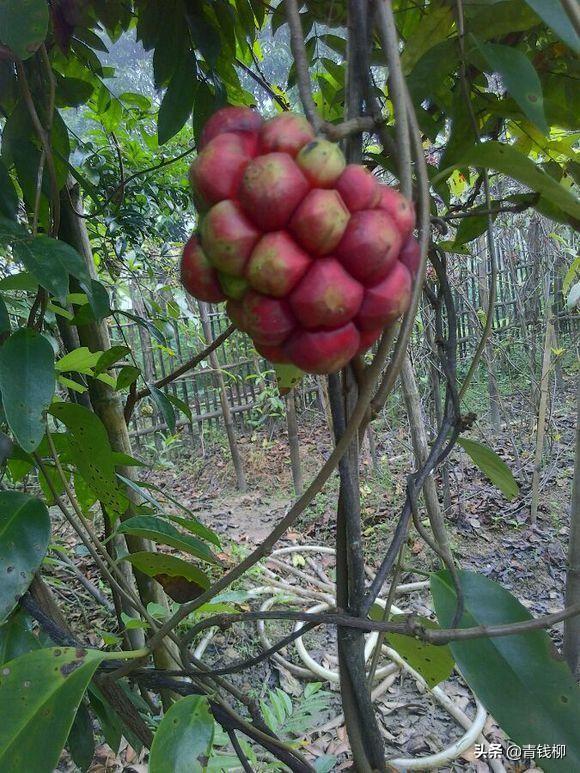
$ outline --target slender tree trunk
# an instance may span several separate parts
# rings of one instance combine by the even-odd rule
[[[534,459],[534,466],[531,489],[531,511],[530,515],[532,524],[536,524],[539,502],[539,493],[540,477],[545,438],[545,428],[549,394],[549,375],[554,333],[553,319],[549,288],[550,290],[549,277],[546,281],[545,300],[545,330],[541,377],[539,387],[540,392],[537,422],[536,445]]]
[[[240,492],[245,492],[247,489],[242,460],[238,447],[235,430],[223,375],[216,352],[212,351],[208,357],[217,382],[220,402],[232,460],[237,480],[237,487]],[[201,322],[207,344],[212,344],[213,338],[207,304],[198,300]]]
[[[108,385],[95,379],[91,379],[89,385],[89,393],[93,409],[105,426],[113,450],[132,455],[131,443],[123,412],[123,405],[119,394]],[[61,223],[60,238],[75,248],[84,258],[91,276],[95,276],[94,262],[89,239],[84,220],[76,214],[82,205],[75,185],[61,195]],[[151,578],[136,570],[132,572],[127,562],[120,562],[119,567],[123,572],[127,583],[132,586],[134,574],[141,600],[146,605],[151,602],[158,603],[168,609],[167,598],[162,588]],[[80,343],[93,351],[107,351],[110,347],[110,338],[106,322],[102,320],[82,325],[78,329]],[[127,535],[125,539],[128,552],[153,551],[153,544],[148,540],[138,537]],[[170,668],[176,665],[167,648],[160,647],[155,654],[157,667]],[[125,477],[133,478],[133,468],[120,466],[119,470]],[[135,503],[137,495],[128,487],[126,493],[130,502]],[[132,505],[124,516],[132,515]],[[123,547],[117,537],[117,547]]]
[[[569,541],[566,592],[566,607],[580,602],[580,382],[577,387],[577,411],[575,467],[571,503],[571,520]],[[564,655],[573,674],[580,676],[580,615],[567,619],[564,623]]]
[[[295,495],[300,496],[303,492],[303,482],[297,421],[295,395],[294,390],[291,390],[285,397],[288,438]]]
[[[151,337],[145,327],[141,325],[136,325],[137,329],[141,351],[143,367],[143,374],[147,383],[154,383],[156,379],[155,366],[152,349]],[[132,304],[135,314],[141,318],[146,319],[148,315],[138,287],[131,285],[130,292]],[[153,405],[153,424],[158,426],[161,422],[157,405]],[[157,432],[153,432],[153,437],[157,451],[161,451],[162,445],[161,438]]]
[[[490,423],[495,431],[499,431],[501,427],[501,421],[499,407],[499,398],[493,353],[493,347],[490,336],[486,344],[484,352],[484,360],[487,367]],[[488,257],[487,248],[483,246],[479,266],[479,285],[480,307],[484,313],[488,313],[489,298],[488,281]],[[496,311],[492,308],[489,312],[493,315]]]

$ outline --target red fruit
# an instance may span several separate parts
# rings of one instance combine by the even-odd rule
[[[386,185],[380,185],[380,196],[378,207],[388,213],[396,225],[404,241],[411,235],[415,226],[415,208],[413,203],[407,199],[398,191]]]
[[[310,185],[288,153],[270,153],[253,159],[246,167],[239,190],[239,200],[244,210],[261,229],[267,231],[280,230],[287,224],[295,208],[306,194]]]
[[[372,330],[389,325],[405,312],[409,305],[412,288],[412,282],[410,273],[404,265],[397,261],[388,276],[381,282],[373,287],[366,289],[360,310],[355,321],[360,330]]]
[[[246,332],[246,320],[242,302],[240,300],[230,299],[226,302],[226,311],[233,324],[241,331]]]
[[[419,243],[414,237],[410,237],[403,245],[399,254],[399,261],[407,267],[413,277],[416,275],[420,264],[421,256],[421,251]]]
[[[297,164],[313,187],[326,188],[332,187],[345,169],[346,161],[338,145],[323,139],[315,139],[301,149],[296,158]]]
[[[378,204],[380,197],[379,183],[372,173],[366,167],[356,164],[348,164],[338,180],[335,187],[340,194],[345,204],[351,212],[374,208]]]
[[[365,285],[372,285],[384,278],[389,272],[400,250],[402,241],[399,231],[387,213],[379,209],[358,211],[352,215],[342,239],[336,250],[336,254],[349,273]]]
[[[335,190],[318,189],[309,192],[296,209],[291,219],[289,226],[290,230],[302,246],[314,255],[324,255],[333,251],[341,239],[347,226],[350,215],[339,193]]]
[[[302,147],[314,138],[314,132],[310,124],[305,117],[294,113],[286,112],[271,118],[263,124],[260,132],[261,148],[263,153],[276,152],[285,152],[294,157]]]
[[[321,327],[332,328],[343,325],[351,320],[359,310],[363,296],[363,287],[345,271],[337,260],[333,258],[315,260],[312,265],[290,297],[291,308],[301,325],[308,329]]]
[[[217,273],[211,265],[195,235],[189,239],[184,248],[180,267],[181,281],[186,291],[191,295],[203,301],[213,303],[222,302],[225,298],[220,286]]]
[[[254,249],[251,256],[246,269],[246,275],[249,282],[254,289],[262,293],[276,297],[286,296],[296,285],[311,263],[309,256],[296,244],[286,231],[276,231],[264,235]]]
[[[295,327],[295,322],[287,301],[268,297],[250,289],[246,294],[243,301],[244,317],[247,331],[256,342],[271,345],[281,344],[289,335]]]
[[[252,156],[248,152],[245,142],[232,132],[219,135],[204,148],[191,165],[190,170],[190,181],[195,194],[208,204],[214,204],[218,202],[235,196],[245,169]]]
[[[243,278],[232,276],[218,271],[218,279],[223,292],[227,298],[239,300],[243,297],[248,287],[248,282]]]
[[[254,346],[257,351],[261,355],[267,360],[273,363],[288,364],[290,361],[281,346],[267,345],[254,342]]]
[[[335,372],[346,365],[358,351],[360,337],[357,329],[351,322],[344,326],[330,331],[321,330],[317,331],[298,330],[288,341],[284,346],[284,350],[291,362],[304,371],[310,373],[323,374]]]
[[[203,148],[214,138],[223,133],[232,132],[256,133],[260,130],[263,120],[259,114],[247,107],[227,106],[217,111],[206,123],[201,135],[199,146]]]
[[[359,348],[356,354],[361,354],[365,352],[372,347],[372,346],[379,338],[383,331],[382,327],[374,330],[363,330],[359,331],[360,341]]]
[[[201,226],[202,240],[203,247],[210,260],[217,269],[233,276],[241,277],[244,272],[246,262],[259,237],[259,233],[242,211],[238,204],[230,200],[225,200],[212,207],[204,218]]]

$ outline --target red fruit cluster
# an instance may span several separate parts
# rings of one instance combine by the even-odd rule
[[[317,137],[304,117],[288,112],[266,121],[249,108],[227,107],[214,114],[203,130],[199,154],[190,169],[190,179],[197,205],[202,213],[200,237],[192,236],[185,247],[181,264],[181,279],[186,291],[206,302],[227,301],[227,312],[234,323],[252,337],[257,350],[273,363],[293,363],[306,372],[324,374],[338,370],[377,341],[380,333],[407,309],[419,260],[419,246],[412,234],[415,223],[414,206],[397,191],[381,183],[363,166],[346,163],[338,145]]]

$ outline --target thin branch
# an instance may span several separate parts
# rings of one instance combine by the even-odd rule
[[[292,107],[283,96],[276,92],[270,83],[262,76],[257,74],[240,59],[236,59],[234,63],[239,67],[249,76],[281,107],[283,111],[289,111]]]
[[[391,0],[379,0],[376,4],[376,22],[383,49],[387,60],[389,71],[388,81],[390,98],[394,108],[397,155],[396,159],[399,179],[403,195],[410,199],[412,193],[411,172],[411,151],[406,86],[402,71],[399,53],[399,41],[394,18]]]
[[[209,628],[216,627],[224,630],[236,623],[264,620],[283,620],[300,621],[317,625],[341,626],[360,630],[368,633],[380,631],[405,635],[436,645],[443,645],[453,641],[462,641],[483,638],[492,638],[519,635],[533,631],[546,629],[565,620],[580,614],[580,602],[554,613],[529,620],[503,624],[481,625],[463,628],[435,629],[425,627],[417,616],[411,614],[402,622],[374,621],[368,618],[353,616],[339,611],[333,612],[317,613],[289,610],[247,611],[248,612],[215,614],[200,621],[188,632],[188,637],[193,638]]]
[[[286,16],[290,32],[291,48],[297,75],[297,83],[301,101],[305,111],[306,116],[318,133],[323,123],[312,95],[308,59],[304,42],[304,38],[297,0],[284,0]]]

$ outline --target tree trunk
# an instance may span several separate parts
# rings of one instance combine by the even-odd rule
[[[132,449],[120,395],[108,385],[95,379],[89,379],[89,393],[93,409],[101,420],[107,431],[112,450],[132,455]],[[82,205],[75,185],[61,195],[61,225],[59,237],[72,246],[83,256],[91,276],[95,276],[94,260],[84,220],[76,214]],[[118,566],[123,572],[126,580],[131,588],[134,575],[141,600],[146,605],[151,602],[158,603],[168,609],[167,598],[162,588],[151,578],[136,570],[132,573],[131,568],[127,562],[120,562]],[[111,347],[107,323],[102,320],[77,327],[80,343],[93,351],[106,351]],[[126,545],[129,552],[153,551],[153,544],[148,540],[126,534]],[[154,653],[157,666],[163,668],[172,668],[175,663],[168,650],[162,647]],[[129,467],[119,466],[119,470],[125,477],[133,478],[133,470]],[[137,494],[127,487],[126,494],[130,502],[137,504]],[[132,505],[124,516],[131,516],[133,510]],[[117,538],[117,547],[123,546]]]
[[[484,352],[484,360],[487,367],[489,406],[489,417],[491,425],[495,431],[499,431],[501,427],[501,420],[499,406],[499,397],[493,355],[492,334],[487,340]],[[488,314],[489,297],[488,278],[488,256],[487,247],[482,247],[481,256],[478,269],[479,273],[479,288],[480,308],[484,313]],[[496,311],[492,308],[489,312],[493,315]]]
[[[565,607],[580,602],[580,382],[577,387],[577,413],[575,466],[571,504],[571,520],[569,541]],[[580,615],[575,616],[564,621],[564,655],[573,674],[580,676]]]
[[[295,396],[294,390],[291,390],[285,397],[288,438],[295,495],[300,497],[303,492],[303,482],[300,453]]]
[[[143,368],[143,373],[146,383],[154,383],[156,379],[155,366],[152,349],[151,336],[144,326],[136,325],[139,338]],[[133,309],[136,315],[146,320],[148,315],[138,287],[131,285],[130,289],[130,293]],[[153,402],[153,425],[157,426],[162,422],[157,407]],[[162,445],[161,438],[157,432],[153,432],[153,437],[157,451],[161,451]]]
[[[539,502],[539,487],[545,436],[545,428],[549,394],[549,375],[554,332],[553,319],[550,295],[550,287],[549,278],[547,278],[545,293],[545,330],[541,376],[539,387],[540,392],[537,419],[536,446],[534,460],[534,466],[531,489],[531,506],[530,519],[532,524],[536,524]]]
[[[209,355],[209,361],[214,373],[217,383],[222,413],[232,460],[236,476],[238,490],[243,493],[247,490],[242,459],[238,447],[235,430],[223,375],[215,349]],[[214,341],[209,318],[208,305],[204,302],[198,301],[201,321],[205,339],[208,345]]]

